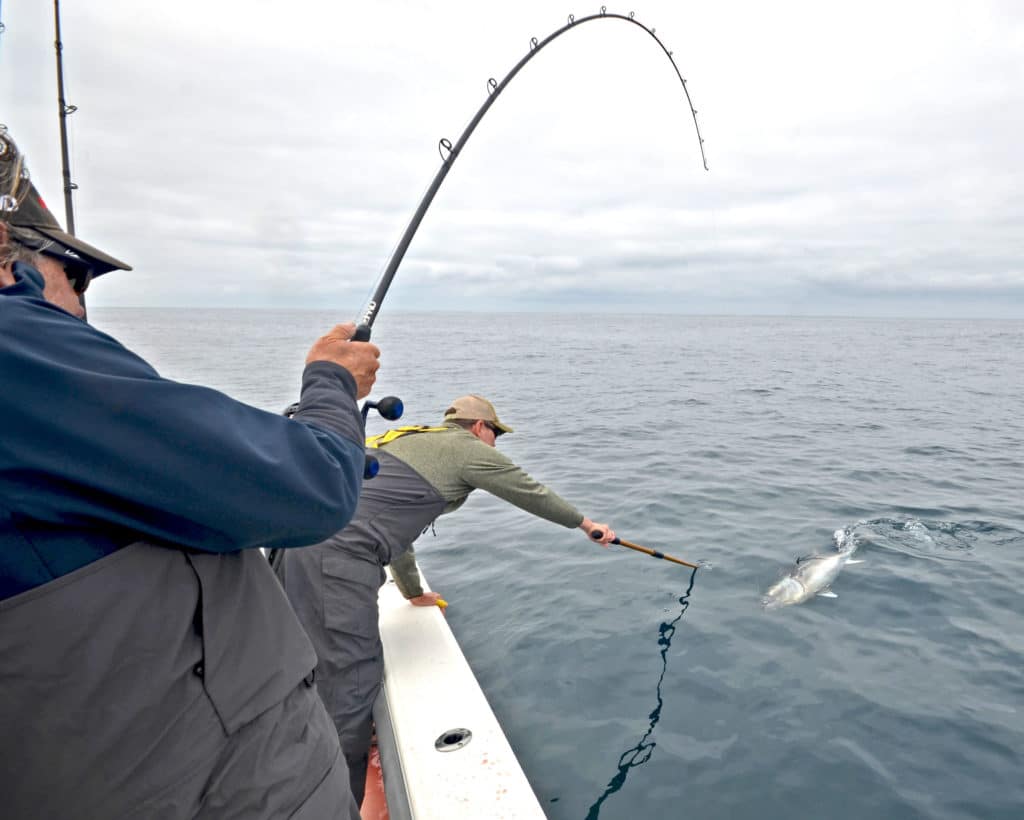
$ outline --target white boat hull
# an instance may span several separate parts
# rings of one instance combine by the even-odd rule
[[[532,820],[546,817],[507,739],[439,608],[417,607],[406,602],[390,577],[380,590],[380,625],[384,656],[384,684],[374,710],[390,820],[437,820],[520,818]]]

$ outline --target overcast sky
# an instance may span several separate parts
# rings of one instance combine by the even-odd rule
[[[710,171],[704,171],[691,114],[672,66],[651,36],[623,21],[599,20],[574,28],[543,50],[498,99],[455,163],[410,248],[384,309],[447,309],[1024,317],[1024,4],[1016,0],[862,0],[856,3],[792,0],[695,3],[659,0],[607,8],[654,27],[687,79],[704,138]],[[90,292],[93,305],[335,307],[343,319],[358,315],[438,166],[437,141],[456,139],[487,95],[487,78],[501,79],[538,39],[601,6],[544,2],[293,2],[64,0],[62,15],[67,100],[80,108],[70,119],[77,234],[136,268],[101,278]],[[34,180],[62,223],[52,4],[43,0],[0,0],[0,114],[26,155]]]

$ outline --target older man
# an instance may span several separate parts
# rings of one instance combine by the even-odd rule
[[[315,646],[319,660],[317,669],[320,692],[338,729],[357,801],[362,801],[372,729],[372,707],[382,680],[382,657],[378,626],[377,593],[384,579],[383,566],[399,559],[436,516],[457,510],[475,489],[483,489],[534,515],[569,528],[579,527],[588,537],[607,545],[616,535],[607,525],[594,523],[495,449],[496,438],[513,430],[499,419],[494,406],[482,396],[468,395],[456,399],[445,413],[441,427],[404,427],[367,440],[381,463],[378,476],[366,485],[351,523],[342,531],[312,548],[280,554],[274,563],[291,602]],[[432,604],[437,598],[412,587],[419,582],[414,564],[396,577],[406,595],[419,604]]]
[[[11,136],[0,126],[0,556],[0,788],[4,818],[357,818],[334,727],[315,692],[315,654],[257,546],[295,547],[325,537],[346,524],[357,504],[364,461],[362,420],[354,400],[369,393],[379,363],[377,347],[348,341],[354,327],[338,326],[315,343],[306,360],[300,405],[293,420],[257,410],[209,389],[164,380],[146,362],[83,321],[85,291],[92,277],[129,266],[64,232],[40,198]]]

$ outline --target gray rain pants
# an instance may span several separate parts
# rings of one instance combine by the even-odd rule
[[[382,568],[371,554],[353,555],[335,541],[286,552],[277,572],[298,616],[316,649],[319,660],[316,672],[319,694],[336,728],[349,773],[352,793],[358,806],[363,798],[373,728],[372,707],[381,686],[383,671],[382,647],[378,627],[378,592],[386,576]]]
[[[372,480],[364,483],[354,517],[346,528],[318,545],[281,551],[275,561],[275,571],[297,616],[313,645],[318,659],[316,670],[319,693],[336,726],[357,803],[362,803],[372,730],[372,707],[382,684],[383,660],[378,621],[378,592],[386,577],[383,567],[404,552],[427,525],[443,511],[446,503],[437,490],[411,467],[383,450],[376,450],[381,472]]]
[[[0,602],[0,815],[6,820],[66,820],[72,818],[163,820],[358,820],[335,730],[316,693],[313,676],[314,652],[261,554],[253,550],[221,555],[197,553],[136,543],[50,582]]]

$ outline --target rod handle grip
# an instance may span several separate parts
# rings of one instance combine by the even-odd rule
[[[368,342],[371,338],[371,327],[366,324],[359,324],[356,328],[350,340],[350,341],[361,342]]]

